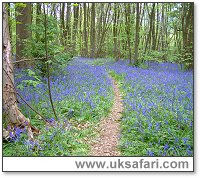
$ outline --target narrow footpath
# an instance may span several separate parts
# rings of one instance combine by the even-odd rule
[[[102,118],[100,122],[100,136],[92,146],[91,149],[90,155],[93,156],[120,156],[120,153],[118,149],[117,148],[119,142],[120,124],[121,123],[119,123],[122,116],[123,107],[122,100],[122,96],[121,96],[119,88],[116,81],[112,78],[111,79],[114,91],[114,103],[112,108],[111,109],[110,113],[106,118]]]

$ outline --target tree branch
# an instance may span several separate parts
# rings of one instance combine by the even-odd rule
[[[45,11],[45,4],[43,4],[44,12],[45,20],[44,18],[45,22],[44,20],[45,34],[45,45],[46,59],[47,69],[47,73],[48,83],[47,81],[48,85],[48,88],[50,101],[54,115],[56,120],[58,120],[55,109],[53,103],[51,92],[50,81],[50,73],[49,69],[48,54],[47,39],[47,17],[46,17],[47,15]]]

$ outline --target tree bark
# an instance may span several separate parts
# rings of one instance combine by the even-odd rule
[[[71,39],[71,32],[70,23],[71,19],[70,21],[71,15],[70,17],[71,11],[70,13],[71,8],[70,3],[67,3],[67,7],[66,20],[66,32],[67,38],[66,36],[67,40],[67,43],[66,44],[69,51]]]
[[[113,28],[113,33],[114,47],[113,51],[114,55],[115,61],[118,61],[119,60],[118,55],[118,46],[117,41],[118,41],[117,37],[118,39],[117,34],[117,6],[115,2],[114,5],[114,13]]]
[[[61,18],[60,16],[61,20],[61,30],[62,28],[61,32],[62,30],[61,35],[61,41],[64,46],[66,44],[66,40],[65,39],[67,35],[66,34],[65,21],[64,17],[65,13],[65,3],[60,3],[61,9]]]
[[[13,125],[18,126],[27,126],[27,128],[28,134],[30,139],[33,139],[32,127],[30,124],[29,120],[25,118],[26,117],[22,114],[17,105],[16,90],[14,86],[14,80],[13,65],[11,59],[11,47],[9,31],[8,14],[7,15],[6,3],[3,3],[3,108],[7,124],[13,126]],[[36,130],[37,129],[33,130],[36,131]],[[39,132],[38,129],[37,132]]]
[[[84,7],[84,56],[87,57],[88,55],[88,41],[87,26],[87,8],[86,3],[82,4],[84,5],[83,9]]]
[[[153,27],[154,23],[153,25],[154,18],[153,20],[155,12],[154,11],[155,7],[155,3],[153,3],[153,5],[151,13],[149,17],[149,22],[150,20],[149,25],[150,23],[149,32],[147,38],[146,44],[145,47],[145,52],[144,53],[146,54],[148,48],[149,50],[151,46],[152,36],[152,31],[155,29]]]
[[[25,40],[31,37],[31,31],[26,27],[29,25],[31,25],[31,3],[23,3],[27,6],[23,7],[17,7],[16,10],[16,22],[17,20],[16,29],[16,33],[17,37],[16,42],[16,59],[17,61],[23,59],[21,58],[26,57],[23,52],[25,45]],[[27,62],[22,62],[17,64],[17,67],[26,67],[32,64],[29,63]]]
[[[162,5],[162,11],[161,24],[161,41],[162,51],[166,50],[165,49],[165,34],[164,36],[165,29],[164,31],[165,27],[165,24],[164,17],[165,19],[164,14],[165,14],[164,11],[164,2]]]
[[[130,17],[131,11],[130,4],[129,2],[125,8],[127,10],[125,11],[126,23],[126,32],[127,38],[128,52],[129,63],[131,64],[132,62],[131,46],[130,39],[131,41],[130,37],[131,39],[130,32],[130,25],[131,21]]]
[[[78,25],[78,20],[79,10],[79,6],[73,6],[74,10],[74,14],[73,27],[73,32],[72,41],[73,47],[72,45],[73,54],[74,56],[77,52],[76,49],[77,39]]]
[[[91,12],[91,23],[90,38],[90,51],[91,49],[90,53],[90,57],[93,58],[95,57],[95,50],[96,52],[95,47],[95,3],[92,3]]]
[[[99,55],[103,56],[102,53],[103,53],[102,50],[103,47],[106,34],[107,30],[108,32],[108,27],[109,27],[111,23],[110,19],[109,12],[111,8],[111,6],[109,3],[107,6],[106,13],[103,14],[103,19],[102,17],[103,22],[102,22],[103,24],[101,36],[99,40],[99,43],[97,45],[97,49],[96,56],[101,56]],[[105,56],[105,53],[104,54]]]
[[[140,27],[139,29],[140,19],[139,4],[140,3],[137,3],[136,8],[136,26],[135,39],[135,43],[134,58],[134,64],[136,67],[139,63],[138,57],[138,53],[139,39],[139,35]]]

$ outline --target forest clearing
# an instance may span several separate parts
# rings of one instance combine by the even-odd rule
[[[3,3],[3,151],[3,156],[193,156],[193,92],[194,58],[193,43],[193,10],[194,3],[33,3]]]

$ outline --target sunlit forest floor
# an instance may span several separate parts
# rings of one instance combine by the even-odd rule
[[[55,107],[59,120],[55,119],[49,102],[46,78],[42,78],[33,73],[28,70],[17,70],[15,77],[15,82],[19,91],[29,103],[47,118],[49,124],[44,123],[39,116],[35,114],[32,110],[19,99],[19,104],[20,108],[26,117],[30,119],[32,125],[40,129],[40,135],[35,136],[35,141],[29,141],[23,129],[15,127],[14,130],[15,134],[10,133],[10,140],[3,143],[3,156],[80,156],[89,155],[91,148],[95,141],[100,135],[99,128],[101,118],[108,116],[113,105],[114,99],[114,92],[110,76],[116,81],[122,96],[123,107],[122,116],[119,122],[120,126],[120,131],[118,136],[119,140],[117,147],[122,156],[193,156],[193,71],[182,71],[177,64],[149,62],[139,68],[130,66],[126,60],[122,60],[115,62],[111,59],[92,59],[76,57],[64,68],[51,70],[51,82],[52,94]]]

